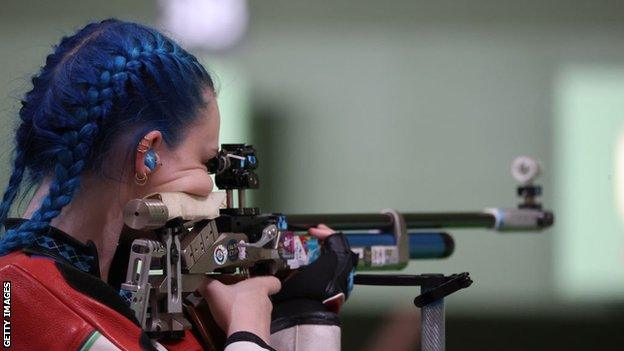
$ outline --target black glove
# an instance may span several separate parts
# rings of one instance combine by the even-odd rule
[[[340,325],[340,321],[337,313],[341,305],[347,298],[352,288],[354,270],[358,262],[358,256],[351,251],[348,243],[343,233],[335,233],[324,239],[319,258],[310,264],[297,270],[282,283],[282,290],[271,297],[274,305],[273,307],[271,333],[297,325],[306,324]]]

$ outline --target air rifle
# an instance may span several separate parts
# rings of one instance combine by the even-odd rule
[[[153,231],[159,240],[137,239],[132,244],[126,280],[120,293],[127,299],[143,328],[150,336],[157,338],[180,338],[191,326],[184,312],[184,305],[198,305],[202,299],[194,293],[206,275],[218,277],[230,276],[243,277],[272,274],[279,275],[310,263],[319,253],[319,243],[315,239],[300,233],[321,223],[345,233],[352,249],[360,258],[357,271],[404,269],[411,259],[444,258],[450,256],[455,248],[453,238],[441,229],[454,228],[482,228],[500,231],[539,231],[552,225],[554,220],[552,212],[542,210],[539,200],[542,188],[532,183],[539,173],[539,165],[532,159],[524,157],[515,160],[511,172],[521,184],[517,189],[522,201],[517,208],[493,208],[478,212],[452,213],[403,213],[390,209],[368,214],[318,214],[286,215],[278,213],[261,213],[257,207],[246,207],[246,190],[260,187],[257,173],[258,161],[253,146],[242,144],[223,144],[220,153],[208,163],[209,172],[214,173],[217,187],[226,192],[214,192],[207,199],[181,193],[159,193],[130,201],[124,209],[124,224],[136,230]],[[392,275],[356,275],[355,284],[382,285],[426,285],[428,290],[414,300],[416,305],[424,306],[470,284],[468,273],[445,277],[438,275],[404,276]]]

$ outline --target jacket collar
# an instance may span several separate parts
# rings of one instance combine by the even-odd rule
[[[100,279],[99,263],[97,249],[93,241],[89,241],[85,244],[72,237],[60,229],[50,226],[47,231],[42,234],[38,235],[34,243],[22,249],[26,254],[47,256],[51,257],[58,261],[66,263],[84,272],[91,274]],[[14,228],[27,220],[23,218],[6,218],[4,225],[6,230]]]

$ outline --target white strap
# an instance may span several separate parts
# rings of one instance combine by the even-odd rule
[[[281,330],[271,335],[271,346],[280,351],[315,351],[319,350],[328,351],[339,351],[341,339],[340,327],[327,325],[300,325]]]
[[[257,344],[253,342],[245,341],[239,341],[230,344],[226,347],[224,351],[266,351],[268,350],[264,348]]]

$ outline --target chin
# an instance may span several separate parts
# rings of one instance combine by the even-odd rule
[[[213,190],[213,183],[211,177],[206,180],[196,180],[192,182],[186,182],[184,190],[179,190],[188,194],[197,196],[204,197],[208,196]]]
[[[191,195],[203,197],[208,196],[213,190],[214,185],[212,179],[207,174],[200,177],[183,177],[154,186],[149,193],[162,192],[183,192]]]

